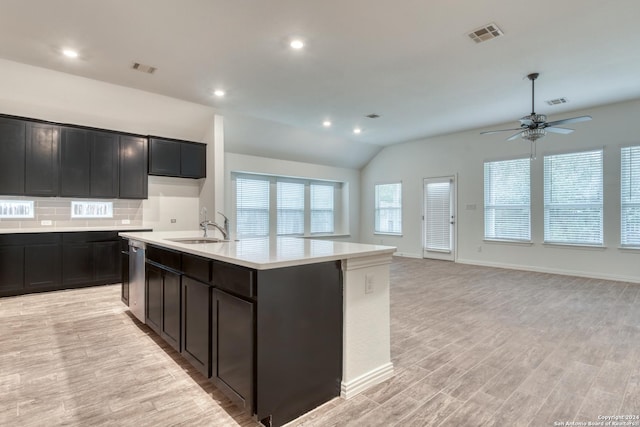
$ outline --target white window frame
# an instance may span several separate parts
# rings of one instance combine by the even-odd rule
[[[634,174],[640,177],[640,167],[631,169],[634,166],[640,166],[632,162],[632,158],[629,158],[629,162],[626,166],[624,163],[625,150],[629,150],[629,156],[640,155],[640,145],[634,145],[621,147],[620,154],[620,220],[620,247],[627,249],[640,249],[640,238],[628,239],[625,228],[630,226],[627,216],[627,209],[634,209],[640,211],[640,194],[631,194]],[[625,172],[625,167],[628,168]]]
[[[403,212],[402,181],[394,181],[392,182],[378,183],[374,184],[374,235],[385,235],[402,236],[403,222]],[[391,207],[380,207],[378,195],[379,189],[383,186],[390,186],[393,185],[399,185],[399,205]],[[380,227],[380,213],[382,209],[388,210],[393,209],[399,210],[399,231],[389,231]]]
[[[345,184],[342,182],[309,178],[293,177],[245,172],[231,172],[232,184],[232,193],[233,219],[237,218],[237,192],[236,181],[238,178],[253,179],[262,179],[268,181],[270,190],[269,203],[269,235],[278,236],[292,236],[303,237],[326,236],[343,235],[338,229],[341,224],[348,224],[348,218],[341,218],[344,214],[341,198],[343,197],[342,190]],[[277,181],[297,182],[305,184],[304,209],[304,234],[278,234],[278,230],[277,223],[278,219],[277,198]],[[310,185],[324,185],[333,187],[333,232],[311,232],[311,216]]]
[[[529,243],[532,242],[531,231],[531,159],[527,157],[512,158],[491,160],[486,160],[483,165],[483,175],[484,207],[483,211],[484,217],[484,241],[509,242]],[[488,203],[487,184],[487,164],[507,162],[515,162],[513,161],[527,162],[529,169],[527,176],[528,180],[528,193],[529,199],[527,204],[516,204],[506,205],[495,203]],[[528,213],[528,234],[518,238],[511,238],[495,234],[490,237],[487,233],[488,226],[487,222],[489,219],[488,211],[496,212],[499,208],[514,209],[526,209]],[[495,221],[495,214],[494,217],[494,223]]]
[[[604,247],[604,149],[601,147],[585,150],[554,153],[545,154],[543,161],[543,193],[544,215],[544,243],[551,245],[580,246],[587,247]],[[552,203],[550,199],[553,195],[548,192],[548,186],[547,182],[548,176],[546,163],[548,158],[556,156],[585,154],[595,152],[600,152],[601,170],[600,182],[601,186],[600,190],[601,198],[600,203],[582,203],[578,204],[564,203]],[[598,242],[562,240],[549,238],[549,223],[550,219],[549,210],[555,207],[557,209],[572,209],[577,211],[587,209],[600,209],[600,239]]]

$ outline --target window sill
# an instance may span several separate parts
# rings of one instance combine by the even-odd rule
[[[316,234],[297,236],[306,239],[319,239],[338,238],[346,238],[351,237],[350,234],[330,234],[318,233],[320,234]]]
[[[623,251],[636,252],[640,252],[640,246],[619,246],[618,249]]]
[[[378,232],[374,232],[374,235],[394,236],[398,237],[402,237],[404,235],[401,233],[392,233]]]
[[[543,242],[544,246],[560,248],[569,248],[583,250],[588,250],[603,251],[607,249],[607,247],[603,245],[597,245],[577,244],[559,243]]]
[[[507,244],[521,246],[532,246],[534,242],[530,241],[511,240],[497,239],[486,239],[482,240],[486,243],[491,244]]]

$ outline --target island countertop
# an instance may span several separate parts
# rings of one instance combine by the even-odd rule
[[[396,247],[355,243],[282,236],[272,237],[242,239],[237,241],[191,244],[175,242],[168,239],[191,238],[202,238],[202,231],[167,231],[165,232],[124,232],[118,233],[121,237],[204,257],[260,270],[271,269],[376,255],[389,254],[396,252]]]

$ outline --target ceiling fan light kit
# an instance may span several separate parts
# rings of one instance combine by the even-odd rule
[[[539,139],[543,138],[548,132],[560,134],[568,134],[573,132],[573,129],[558,127],[556,126],[571,123],[575,123],[592,120],[592,116],[583,116],[560,120],[552,122],[547,122],[547,116],[543,114],[539,114],[535,113],[535,81],[538,77],[540,73],[532,73],[526,76],[531,81],[532,89],[532,111],[530,115],[522,117],[519,121],[520,123],[520,128],[498,130],[481,132],[481,134],[490,134],[508,131],[519,131],[506,139],[507,141],[511,141],[520,137],[531,142],[531,160],[535,159],[535,142]]]

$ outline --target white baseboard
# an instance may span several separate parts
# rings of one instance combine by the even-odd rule
[[[404,252],[396,252],[392,255],[394,256],[410,258],[422,259],[423,257],[419,254],[410,253]]]
[[[524,265],[492,262],[464,259],[457,259],[457,263],[472,265],[491,267],[519,270],[555,274],[572,276],[608,280],[636,283],[640,283],[640,277],[637,277],[618,275],[591,273],[577,270],[572,270],[540,267]]]
[[[393,364],[390,362],[366,373],[346,383],[343,381],[341,384],[341,397],[345,399],[349,399],[371,387],[393,377],[394,373]]]

